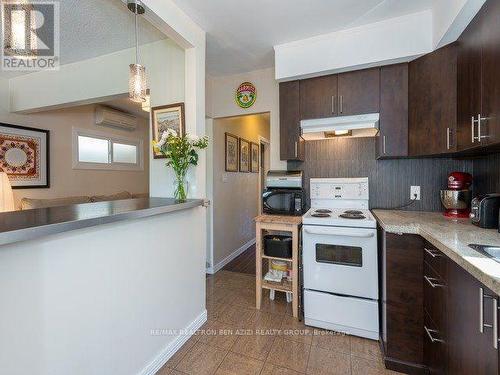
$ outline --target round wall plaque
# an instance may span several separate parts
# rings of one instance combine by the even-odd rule
[[[252,106],[255,102],[257,97],[257,92],[255,87],[252,83],[248,82],[243,82],[245,83],[240,84],[236,91],[235,96],[235,100],[239,107],[244,108],[248,108]]]

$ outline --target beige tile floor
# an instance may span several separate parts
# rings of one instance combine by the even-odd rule
[[[196,335],[192,337],[166,364],[156,375],[226,375],[233,374],[237,375],[338,374],[368,375],[397,374],[384,368],[378,342],[307,327],[291,316],[291,305],[286,303],[283,295],[277,292],[275,301],[269,301],[268,294],[264,294],[262,310],[255,310],[255,280],[253,276],[221,270],[216,275],[207,277],[207,299],[208,321]]]

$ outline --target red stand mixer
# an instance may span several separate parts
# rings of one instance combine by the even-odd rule
[[[461,172],[453,172],[448,177],[448,189],[440,191],[441,202],[446,209],[444,216],[451,218],[469,218],[470,212],[470,207],[472,196],[472,192],[470,188],[473,180],[472,175]]]

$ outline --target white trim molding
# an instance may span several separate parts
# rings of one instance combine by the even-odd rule
[[[220,270],[226,265],[240,255],[251,246],[255,244],[256,243],[256,239],[254,237],[253,239],[249,241],[243,245],[239,248],[235,250],[229,255],[214,266],[206,268],[206,273],[208,274],[214,274],[218,272]]]
[[[163,349],[138,375],[155,375],[166,363],[170,359],[189,339],[197,330],[201,328],[203,324],[207,321],[207,310],[204,310],[198,317],[185,328],[181,334],[180,334]]]

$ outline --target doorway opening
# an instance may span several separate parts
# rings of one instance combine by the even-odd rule
[[[232,268],[235,272],[255,273],[255,256],[251,256],[255,248],[255,227],[254,218],[261,213],[261,198],[265,183],[265,176],[270,166],[270,112],[212,119],[210,127],[211,131],[212,149],[207,161],[212,165],[207,168],[208,180],[212,187],[212,213],[209,228],[211,236],[207,261],[207,273],[215,273],[222,269]],[[238,262],[234,261],[239,258]]]

